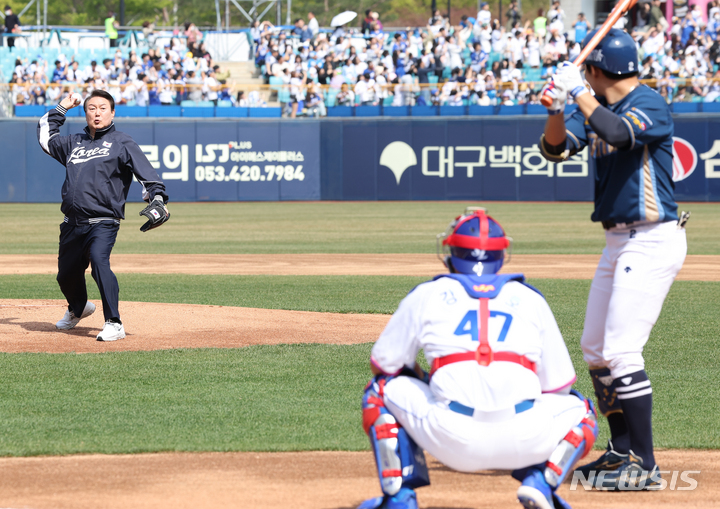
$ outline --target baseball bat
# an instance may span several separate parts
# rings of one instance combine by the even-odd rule
[[[573,62],[577,66],[581,65],[592,51],[605,36],[618,20],[637,3],[637,0],[621,0],[615,7],[593,37],[583,49]],[[552,98],[544,94],[541,100],[542,106],[549,107],[552,103]]]

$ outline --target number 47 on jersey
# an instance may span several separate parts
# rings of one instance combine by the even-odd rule
[[[478,328],[478,310],[470,310],[465,315],[454,332],[455,336],[471,335],[472,341],[479,341]],[[490,311],[490,319],[498,317],[505,319],[497,341],[502,343],[505,339],[510,327],[512,320],[512,316],[507,313],[496,311]]]

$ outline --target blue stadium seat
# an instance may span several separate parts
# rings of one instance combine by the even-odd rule
[[[282,115],[282,108],[278,107],[252,107],[248,109],[249,117],[258,118],[280,118]]]
[[[479,116],[483,116],[494,115],[495,106],[470,105],[468,109],[469,115]]]
[[[692,103],[678,102],[671,105],[673,113],[696,113],[700,111],[701,103]]]
[[[529,115],[545,115],[547,114],[547,110],[544,106],[535,104],[528,104],[526,109],[526,113]]]
[[[383,109],[383,116],[394,117],[404,117],[409,115],[409,108],[406,106],[385,106]]]
[[[329,88],[326,94],[325,101],[326,108],[327,107],[332,107],[336,105],[337,96],[339,92],[339,90],[335,88]]]
[[[411,106],[411,114],[413,117],[420,116],[438,116],[438,107],[434,106]]]
[[[357,106],[355,109],[355,117],[368,117],[381,116],[381,110],[380,106],[373,106]]]
[[[720,102],[707,102],[702,104],[702,111],[706,113],[720,113]]]
[[[440,106],[440,116],[462,116],[466,115],[467,111],[465,106],[452,106],[447,105],[443,106]]]
[[[335,106],[327,108],[327,117],[352,117],[354,108],[349,106]]]
[[[43,105],[24,105],[20,106],[15,106],[15,117],[42,117],[46,111],[46,107]]]
[[[498,113],[500,115],[520,115],[524,114],[525,110],[525,105],[500,105]]]
[[[214,104],[210,106],[205,106],[181,107],[181,113],[182,117],[205,118],[210,118],[215,116],[215,109]]]
[[[144,106],[138,106],[120,105],[115,107],[115,117],[147,117],[148,113],[148,107]],[[80,110],[80,108],[74,108],[72,111]]]
[[[153,117],[181,117],[181,107],[176,105],[163,106],[151,105],[148,108],[148,116]]]
[[[247,107],[240,107],[222,108],[218,107],[216,110],[216,117],[229,118],[244,118],[248,117],[249,113]]]
[[[431,74],[433,75],[428,75],[428,80],[430,84],[437,84],[439,79],[437,75]]]
[[[228,100],[219,100],[217,104],[217,107],[221,108],[232,107],[233,105],[232,101]]]

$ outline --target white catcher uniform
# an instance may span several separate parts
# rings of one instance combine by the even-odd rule
[[[539,293],[518,281],[510,281],[504,284],[495,298],[489,299],[488,342],[494,352],[515,352],[535,363],[537,373],[517,363],[494,361],[485,367],[474,361],[457,362],[440,367],[433,375],[429,385],[415,378],[402,376],[394,378],[385,385],[384,400],[386,407],[419,446],[453,469],[468,472],[486,469],[516,469],[545,462],[562,439],[588,413],[585,403],[568,392],[576,378],[569,354],[549,306]],[[478,349],[479,299],[471,297],[460,282],[449,276],[422,284],[405,297],[372,350],[372,363],[386,374],[396,374],[405,366],[413,366],[420,348],[431,366],[436,359],[447,355],[474,351]]]

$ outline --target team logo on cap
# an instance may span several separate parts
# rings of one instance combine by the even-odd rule
[[[687,141],[678,137],[673,137],[673,181],[676,182],[682,181],[691,175],[697,166],[698,158],[695,148]]]

